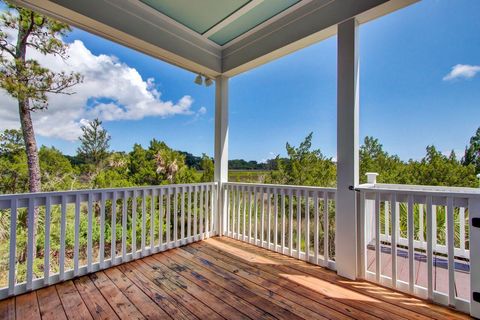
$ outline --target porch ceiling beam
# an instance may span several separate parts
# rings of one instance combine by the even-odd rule
[[[201,73],[213,78],[221,74],[221,48],[206,40],[202,36],[175,23],[160,13],[138,1],[130,0],[25,0],[11,0],[17,4],[45,14],[92,33],[173,64],[196,73]]]
[[[338,24],[355,16],[359,23],[363,23],[416,2],[417,0],[316,0],[305,5],[265,27],[257,32],[225,48],[222,53],[222,72],[230,77],[290,53],[320,41],[336,34]]]
[[[214,34],[233,22],[253,9],[263,2],[265,0],[252,0],[244,6],[211,28],[204,33],[203,32],[203,36],[207,38]]]

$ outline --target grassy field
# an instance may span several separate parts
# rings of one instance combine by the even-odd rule
[[[263,183],[265,182],[265,178],[270,172],[271,171],[261,170],[229,170],[229,181],[232,182],[238,182],[259,183]]]

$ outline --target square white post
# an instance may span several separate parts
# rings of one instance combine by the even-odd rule
[[[218,226],[217,231],[219,236],[223,235],[223,234],[226,229],[226,223],[223,196],[224,196],[223,187],[223,183],[228,181],[228,77],[220,76],[215,79],[216,90],[215,99],[215,127],[214,160],[214,181],[218,183],[217,208],[218,221],[217,226]]]
[[[359,182],[359,127],[358,120],[359,116],[358,79],[359,75],[358,68],[358,22],[353,18],[338,25],[337,106],[337,187],[336,210],[336,266],[338,274],[350,279],[355,279],[357,275],[357,210],[356,195],[353,189]]]

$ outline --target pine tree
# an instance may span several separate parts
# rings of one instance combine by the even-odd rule
[[[101,127],[102,123],[99,119],[95,119],[91,121],[86,125],[82,126],[82,135],[79,139],[81,143],[80,147],[77,150],[78,156],[87,164],[94,166],[94,168],[98,170],[107,158],[109,154],[108,150],[109,146],[110,137],[105,129]]]
[[[41,173],[37,145],[31,113],[40,110],[45,110],[48,105],[48,94],[71,94],[68,89],[81,81],[81,74],[75,73],[55,72],[44,67],[37,61],[33,59],[27,59],[27,50],[33,49],[45,55],[54,55],[67,59],[66,49],[67,45],[60,39],[70,31],[69,26],[29,10],[7,3],[7,10],[0,14],[0,87],[17,100],[21,127],[26,152],[28,168],[28,184],[30,192],[41,192]],[[34,211],[34,240],[38,222],[38,210]],[[14,32],[14,37],[9,36]]]
[[[23,139],[22,132],[19,130],[11,129],[7,129],[0,134],[0,156],[9,156],[17,154],[21,152],[24,152],[25,148],[25,144]]]

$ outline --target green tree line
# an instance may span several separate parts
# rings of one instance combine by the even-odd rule
[[[379,174],[377,181],[381,183],[468,187],[479,187],[479,180],[476,175],[480,173],[480,127],[470,140],[470,144],[466,147],[464,157],[459,160],[453,150],[447,157],[433,145],[427,146],[425,156],[418,160],[411,159],[407,161],[402,160],[396,155],[392,155],[385,151],[378,139],[368,136],[364,140],[360,148],[360,183],[366,183],[366,172],[375,172]],[[312,138],[311,132],[297,148],[286,143],[287,158],[276,157],[277,169],[272,171],[266,179],[268,183],[298,185],[334,187],[336,183],[336,164],[334,160],[323,155],[319,149],[312,150],[311,142]]]
[[[82,128],[83,132],[77,154],[73,156],[67,156],[54,147],[41,146],[39,150],[39,158],[43,190],[47,191],[171,184],[178,183],[213,182],[213,160],[204,153],[200,158],[185,152],[173,150],[164,142],[152,138],[147,147],[135,143],[130,152],[109,151],[110,135],[103,129],[99,120],[94,120]],[[378,182],[383,183],[447,186],[478,187],[479,160],[478,145],[480,130],[478,130],[467,147],[463,158],[459,160],[453,151],[447,156],[443,154],[434,146],[427,146],[425,155],[422,159],[405,161],[385,151],[378,139],[367,136],[360,148],[360,177],[362,183],[366,182],[365,172],[379,172]],[[298,147],[286,144],[287,157],[273,159],[263,165],[271,169],[256,182],[280,184],[321,186],[334,187],[336,182],[336,164],[334,159],[327,157],[318,149],[312,149],[310,133]],[[20,130],[5,130],[0,135],[0,192],[4,194],[28,192],[28,167],[24,141]],[[241,159],[245,164],[250,162]],[[477,152],[471,152],[476,147]]]
[[[146,148],[139,144],[135,144],[130,152],[109,151],[109,135],[101,126],[101,121],[95,120],[82,128],[83,134],[80,138],[81,143],[75,156],[67,156],[54,147],[41,146],[39,150],[39,158],[42,181],[43,191],[69,190],[80,189],[122,187],[148,185],[157,185],[177,183],[189,183],[213,181],[213,160],[204,154],[200,159],[199,169],[187,165],[185,153],[171,149],[166,143],[153,139]],[[5,130],[0,135],[0,192],[4,194],[21,193],[28,192],[28,167],[24,143],[19,130]]]

